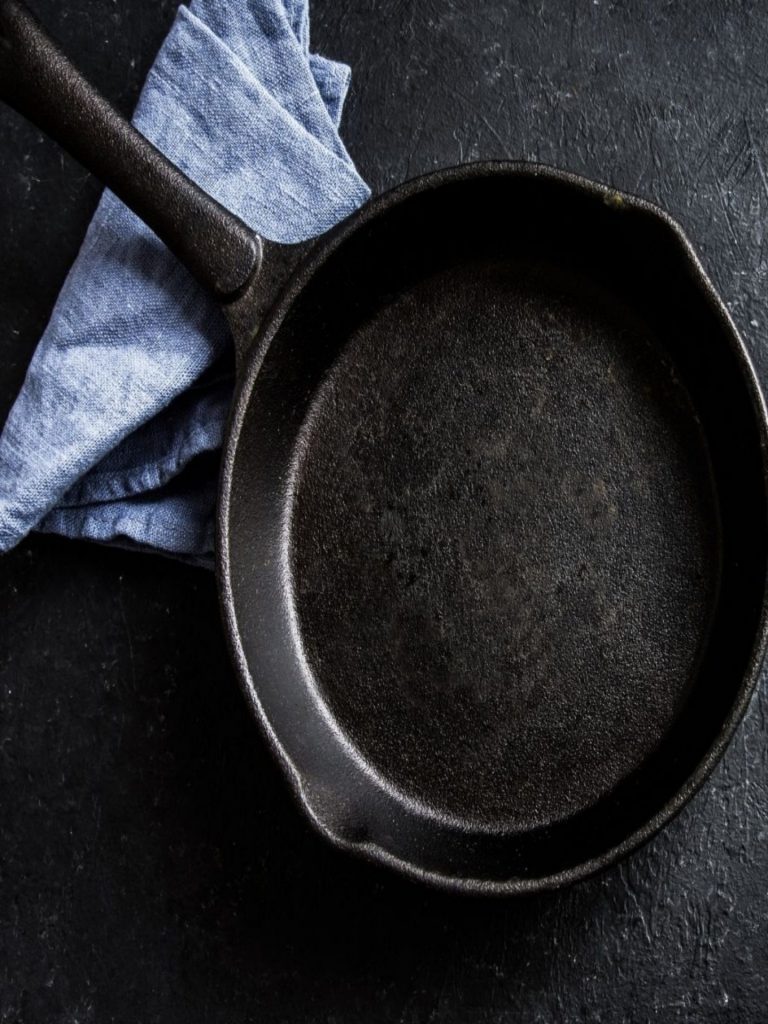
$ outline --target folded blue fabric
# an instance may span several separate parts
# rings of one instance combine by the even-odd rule
[[[107,190],[103,196],[0,438],[0,550],[9,549],[33,529],[154,549],[207,564],[212,562],[217,467],[214,453],[221,447],[233,382],[231,372],[220,369],[230,338],[220,310],[149,230]],[[134,118],[135,125],[198,184],[268,239],[292,243],[319,235],[359,206],[370,195],[340,140],[337,129],[350,77],[349,68],[310,53],[307,0],[196,0],[181,9],[145,84]]]

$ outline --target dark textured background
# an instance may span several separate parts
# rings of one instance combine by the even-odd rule
[[[0,561],[0,1022],[14,1022],[207,1022],[375,1022],[764,1021],[768,999],[768,696],[764,686],[714,779],[670,828],[625,864],[566,892],[504,903],[453,897],[425,890],[330,850],[304,825],[248,716],[226,658],[212,577],[162,559],[37,537]],[[315,0],[315,47],[352,64],[355,75],[343,133],[361,169],[376,190],[423,170],[477,157],[527,157],[558,164],[662,202],[686,227],[766,375],[764,331],[768,318],[768,72],[768,3],[510,0]],[[98,186],[16,115],[0,114],[0,419],[6,413],[97,198]],[[34,7],[97,83],[127,112],[173,15],[175,0],[34,0]]]

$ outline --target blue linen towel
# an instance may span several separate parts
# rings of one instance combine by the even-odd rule
[[[222,357],[231,343],[221,312],[157,238],[109,192],[105,191],[0,438],[0,550],[10,549],[32,529],[158,550],[204,564],[212,563],[217,466],[214,454],[222,444],[233,380]],[[180,10],[146,82],[133,119],[137,127],[198,184],[267,239],[294,243],[320,234],[358,207],[370,195],[340,140],[337,130],[350,76],[348,67],[309,53],[308,0],[196,0]]]

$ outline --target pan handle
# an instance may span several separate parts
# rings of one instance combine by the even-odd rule
[[[225,301],[242,291],[258,274],[262,256],[262,240],[237,218],[198,187],[146,140],[82,77],[20,0],[0,0],[0,98],[41,128],[103,182],[154,231],[203,286]]]

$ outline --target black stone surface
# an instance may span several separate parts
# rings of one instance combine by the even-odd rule
[[[335,853],[314,835],[299,815],[245,710],[224,650],[212,577],[160,559],[47,538],[34,538],[0,561],[0,1020],[11,1022],[365,1022],[763,1021],[768,1000],[768,744],[764,685],[713,780],[671,826],[627,863],[565,892],[505,903],[437,894]],[[315,1],[313,25],[316,48],[351,62],[355,75],[343,133],[362,171],[376,190],[425,169],[477,157],[535,157],[651,197],[680,219],[733,312],[762,372],[766,374],[768,167],[767,5],[763,3],[556,3]],[[0,115],[0,408],[6,412],[95,203],[99,186],[16,115]],[[172,1],[36,0],[35,9],[98,85],[127,111],[176,8]]]

